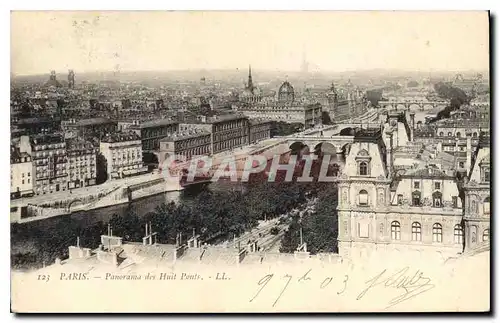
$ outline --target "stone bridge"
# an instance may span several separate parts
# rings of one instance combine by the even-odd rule
[[[339,154],[344,152],[346,147],[354,141],[354,136],[333,135],[334,136],[300,136],[289,138],[287,138],[286,143],[288,144],[291,151],[295,151],[300,145],[303,147],[307,146],[310,152],[312,152],[320,150],[324,151],[327,146],[331,148],[327,150],[331,153],[335,152],[335,153]]]
[[[421,111],[425,111],[432,110],[438,108],[444,109],[449,103],[447,100],[428,101],[426,100],[390,100],[388,101],[379,101],[379,107],[388,111],[393,110],[402,110]]]

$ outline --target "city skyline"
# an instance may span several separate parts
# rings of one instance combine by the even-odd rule
[[[128,72],[202,70],[242,70],[250,63],[255,70],[299,72],[305,55],[310,72],[346,72],[358,70],[410,70],[422,72],[443,71],[483,71],[489,68],[488,12],[286,12],[274,12],[44,12],[12,12],[11,17],[11,72],[16,75],[39,75],[55,69],[58,73],[72,69],[77,73],[107,72],[118,71]],[[328,29],[334,32],[324,35]],[[266,21],[265,26],[258,21]]]

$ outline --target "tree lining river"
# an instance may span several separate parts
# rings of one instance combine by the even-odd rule
[[[52,257],[44,254],[44,252],[50,253],[50,250],[43,250],[43,244],[61,232],[64,227],[67,227],[69,231],[75,232],[73,241],[68,241],[68,244],[60,247],[65,248],[76,243],[77,232],[87,229],[93,234],[97,236],[106,232],[98,229],[105,229],[105,225],[116,215],[121,217],[125,217],[131,214],[140,216],[144,216],[164,204],[175,202],[189,205],[200,193],[210,191],[230,191],[235,188],[231,184],[223,183],[217,183],[209,188],[206,186],[198,186],[192,187],[180,192],[168,192],[142,198],[129,203],[92,210],[75,212],[71,214],[20,224],[11,224],[11,266],[22,268],[34,266],[39,267],[44,264],[49,264],[53,261]],[[49,243],[47,247],[59,250],[60,248]]]
[[[100,235],[107,233],[107,223],[111,224],[114,235],[121,236],[127,241],[142,241],[144,224],[151,223],[157,234],[158,242],[174,244],[178,234],[182,232],[182,237],[189,237],[194,231],[200,235],[201,241],[210,242],[214,237],[221,239],[238,236],[257,225],[259,220],[268,219],[288,212],[307,201],[306,195],[317,196],[318,192],[328,192],[325,188],[330,184],[314,182],[308,183],[297,182],[296,178],[302,174],[302,170],[299,166],[292,182],[285,182],[285,172],[278,172],[275,182],[268,182],[267,177],[260,178],[258,174],[254,180],[243,185],[229,182],[218,182],[199,188],[193,187],[181,192],[164,193],[134,201],[128,204],[93,210],[21,224],[11,224],[11,267],[21,269],[33,268],[54,263],[56,258],[66,258],[68,254],[68,247],[76,244],[77,236],[82,247],[97,248],[100,242]],[[323,227],[331,232],[335,226],[324,222],[311,231],[311,241],[315,240],[316,232]],[[319,172],[319,165],[313,165],[312,176]],[[295,229],[289,235],[292,244],[297,233]],[[324,201],[330,200],[336,193],[329,192]],[[329,213],[327,222],[333,224]],[[180,203],[174,204],[169,202],[176,200]]]

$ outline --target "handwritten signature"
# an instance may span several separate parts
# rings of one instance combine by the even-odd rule
[[[358,295],[356,299],[359,300],[363,298],[367,293],[370,290],[377,286],[383,286],[387,288],[394,288],[404,290],[403,293],[390,300],[389,304],[386,309],[391,307],[399,303],[406,301],[434,288],[435,284],[431,284],[431,278],[424,276],[424,273],[417,269],[412,275],[409,267],[406,267],[385,278],[384,277],[388,269],[385,269],[376,276],[365,282],[368,286]]]

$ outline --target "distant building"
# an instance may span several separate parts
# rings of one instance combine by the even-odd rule
[[[223,151],[227,151],[239,147],[245,146],[249,144],[249,121],[247,117],[239,114],[229,114],[225,115],[216,115],[212,117],[199,116],[196,120],[184,120],[179,126],[179,130],[183,131],[195,129],[203,130],[211,133],[211,154],[215,154]]]
[[[353,86],[353,85],[349,82],[344,89],[337,90],[333,83],[326,95],[328,104],[328,109],[325,109],[328,113],[332,121],[338,122],[354,118],[366,112],[368,105],[366,98],[362,93],[359,88]]]
[[[66,140],[66,146],[68,161],[68,187],[69,189],[93,185],[96,185],[96,157],[98,150],[91,142],[81,138],[76,138],[72,139]]]
[[[273,122],[268,120],[254,119],[250,119],[249,138],[249,143],[252,144],[260,141],[263,140],[271,138],[271,131]]]
[[[62,85],[59,81],[57,81],[56,77],[56,73],[55,71],[51,71],[49,78],[49,79],[45,84],[44,86],[49,88],[51,87],[55,88],[59,88],[63,86]]]
[[[106,134],[101,140],[100,145],[100,153],[105,158],[107,171],[109,178],[113,179],[136,175],[146,172],[148,168],[143,166],[142,157],[142,147],[141,138],[134,132],[123,133],[119,132]]]
[[[299,123],[304,125],[304,128],[309,128],[321,124],[322,120],[322,107],[320,103],[311,101],[304,97],[297,97],[293,87],[287,80],[280,87],[276,97],[263,96],[260,90],[254,86],[251,73],[251,69],[249,69],[248,83],[239,98],[239,102],[233,105],[233,110],[240,112],[250,118],[257,118],[290,123]]]
[[[179,124],[171,119],[167,118],[168,119],[157,119],[140,122],[139,121],[139,125],[134,125],[128,129],[133,130],[140,135],[142,146],[143,151],[159,151],[160,147],[160,140],[176,132],[179,128]]]
[[[38,117],[22,118],[17,120],[13,120],[13,125],[15,125],[19,133],[25,135],[32,135],[57,132],[61,130],[61,120],[57,117],[51,117],[42,116]]]
[[[160,140],[160,155],[159,162],[161,166],[170,156],[183,156],[186,160],[190,160],[194,156],[209,155],[211,150],[211,133],[204,130],[193,129],[195,130],[175,133]]]
[[[75,74],[73,70],[69,70],[68,75],[68,88],[70,89],[74,89],[75,87]]]
[[[68,187],[68,182],[67,165],[68,161],[65,141],[63,135],[59,133],[42,134],[29,137],[25,136],[21,137],[20,144],[21,151],[25,151],[31,154],[32,158],[33,168],[35,174],[34,179],[33,188],[36,195],[48,194],[66,190]]]
[[[33,195],[33,166],[30,154],[26,152],[20,152],[19,147],[11,146],[10,165],[10,176],[11,174],[10,192],[11,198],[17,198],[25,196]]]
[[[81,137],[90,138],[94,137],[97,138],[101,138],[107,134],[112,133],[117,131],[117,122],[109,119],[100,117],[85,119],[78,120],[74,119],[68,120],[63,122],[62,128],[65,133],[66,138],[70,138]]]

